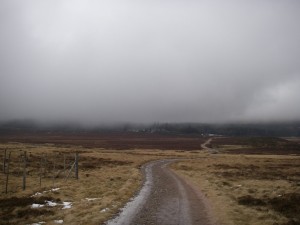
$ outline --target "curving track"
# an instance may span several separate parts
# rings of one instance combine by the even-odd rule
[[[176,160],[162,160],[149,163],[144,166],[143,170],[145,174],[145,182],[139,194],[130,202],[126,205],[118,216],[105,224],[110,225],[149,225],[157,224],[162,225],[197,225],[208,225],[213,224],[208,214],[208,211],[202,194],[189,185],[181,178],[169,169],[168,169],[167,165]]]

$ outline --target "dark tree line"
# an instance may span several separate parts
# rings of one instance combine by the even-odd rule
[[[215,124],[193,123],[164,123],[142,124],[132,124],[132,123],[108,125],[85,127],[74,123],[56,124],[41,124],[31,121],[9,121],[11,122],[0,123],[0,135],[3,134],[18,132],[62,132],[71,133],[90,132],[98,133],[105,132],[128,132],[151,133],[170,134],[205,135],[209,135],[242,136],[300,136],[300,121],[281,123],[253,123]]]

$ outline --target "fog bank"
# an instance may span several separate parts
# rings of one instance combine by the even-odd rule
[[[128,122],[139,123],[164,122],[221,122],[244,121],[288,121],[300,119],[300,32],[299,28],[300,14],[300,2],[294,0],[236,1],[201,1],[187,0],[137,1],[133,0],[97,1],[62,0],[40,1],[2,0],[0,6],[0,120],[5,121],[17,119],[32,119],[40,121],[76,121],[87,124]]]

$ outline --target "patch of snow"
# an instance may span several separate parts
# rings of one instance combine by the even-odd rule
[[[50,190],[50,191],[54,192],[60,190],[60,188],[54,188]]]
[[[63,220],[54,220],[54,223],[61,224],[63,223]]]
[[[70,209],[72,206],[72,202],[63,202],[63,208],[61,209]]]
[[[30,224],[33,225],[39,225],[47,223],[43,221],[42,221],[41,222]]]
[[[49,206],[53,207],[58,205],[59,204],[51,201],[45,201],[47,202],[46,205]]]
[[[44,191],[42,191],[44,192],[39,194],[42,194],[50,192],[54,192],[60,190],[60,188],[53,188],[51,189],[47,191],[48,190]],[[37,194],[37,193],[36,192],[36,194]]]
[[[103,213],[110,210],[108,209],[110,208],[106,208],[104,209],[103,209],[99,212]]]
[[[38,192],[34,194],[30,197],[33,197],[38,196],[43,194],[39,192]]]
[[[45,206],[54,207],[60,205],[64,206],[63,207],[62,209],[70,209],[72,206],[72,202],[64,202],[61,204],[51,201],[45,201],[45,204],[33,204],[32,203],[31,208],[40,208]]]
[[[33,204],[32,203],[31,208],[40,208],[45,206],[42,204]]]
[[[101,198],[84,198],[88,201],[94,201],[99,199]]]

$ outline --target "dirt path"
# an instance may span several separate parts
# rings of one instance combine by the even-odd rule
[[[207,147],[207,145],[209,145],[212,140],[212,138],[209,138],[205,143],[201,144],[202,149],[207,150],[211,148]]]
[[[123,208],[122,212],[115,218],[105,223],[108,225],[127,225],[131,224],[148,225],[152,225],[156,224],[163,225],[187,225],[192,224],[208,225],[212,224],[207,207],[204,196],[181,178],[169,169],[168,169],[167,165],[176,160],[161,160],[149,163],[143,168],[145,174],[146,180],[139,194]]]

